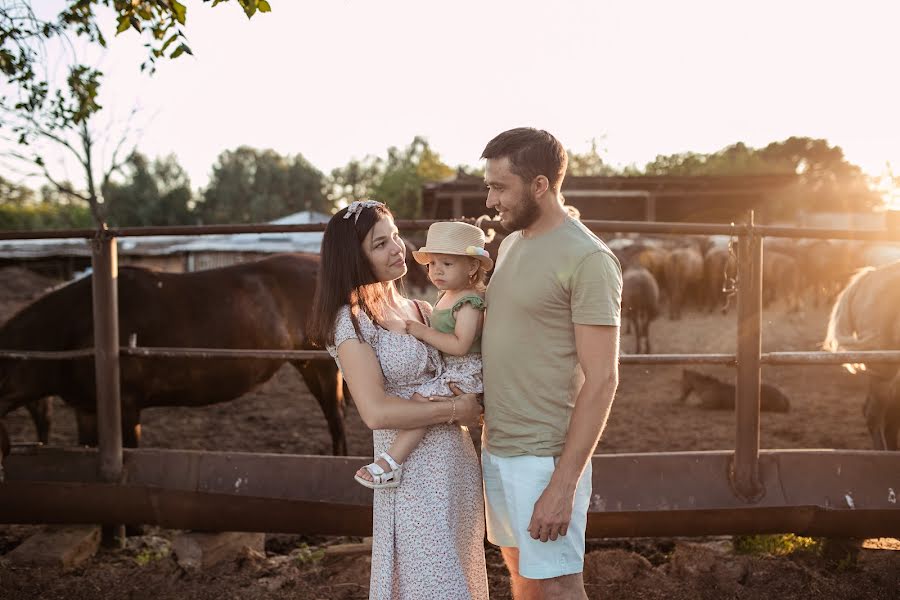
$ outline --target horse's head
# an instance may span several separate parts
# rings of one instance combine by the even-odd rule
[[[678,401],[684,402],[693,389],[699,374],[698,372],[688,369],[682,369],[681,390],[681,395]]]

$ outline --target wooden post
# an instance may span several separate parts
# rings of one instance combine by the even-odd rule
[[[95,355],[96,398],[98,437],[98,467],[101,480],[116,484],[121,481],[123,468],[123,449],[121,415],[119,347],[117,287],[118,279],[116,239],[104,228],[98,230],[97,236],[92,241],[92,266],[93,320]],[[120,526],[104,529],[104,541],[111,542],[110,538],[119,538],[119,544],[124,543],[124,528]]]
[[[656,221],[656,198],[652,193],[648,193],[648,194],[645,198],[645,221],[652,222]]]
[[[758,499],[764,491],[759,478],[760,399],[761,309],[763,247],[761,238],[754,231],[754,212],[750,211],[747,233],[741,236],[738,245],[738,300],[737,304],[738,326],[736,402],[736,445],[731,476],[733,488],[739,496],[749,501]]]
[[[452,218],[456,219],[463,217],[463,198],[460,193],[456,193],[452,198]]]

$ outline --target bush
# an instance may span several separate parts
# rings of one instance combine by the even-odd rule
[[[93,221],[88,207],[79,205],[46,203],[24,204],[2,203],[0,207],[0,230],[64,229],[69,228],[88,228],[93,227]]]
[[[740,554],[762,554],[780,556],[788,555],[800,551],[810,551],[819,554],[822,546],[822,540],[818,538],[805,537],[792,534],[763,534],[757,535],[734,536],[733,543],[735,551]]]

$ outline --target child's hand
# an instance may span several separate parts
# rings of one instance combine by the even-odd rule
[[[406,332],[411,335],[412,335],[418,339],[422,340],[425,333],[428,329],[427,326],[415,320],[408,319],[406,322]]]

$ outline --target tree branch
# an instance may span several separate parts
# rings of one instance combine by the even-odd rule
[[[7,155],[30,164],[34,164],[40,167],[43,177],[47,179],[57,190],[86,202],[90,202],[90,199],[74,190],[70,186],[59,183],[51,174],[44,164],[36,162],[33,158],[26,156],[14,151],[9,151]],[[36,173],[31,175],[38,175]]]

